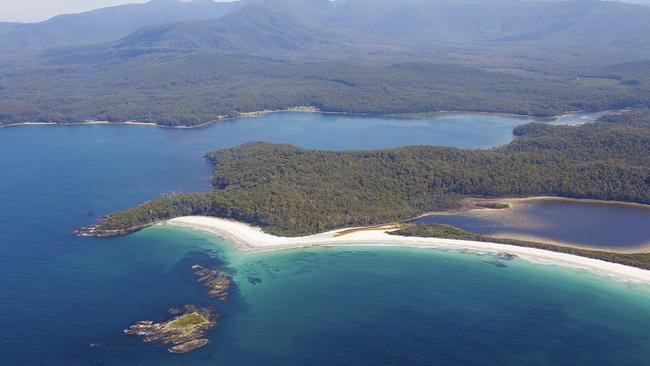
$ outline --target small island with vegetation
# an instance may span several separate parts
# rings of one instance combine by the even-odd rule
[[[148,320],[138,322],[128,327],[123,333],[129,335],[135,335],[141,337],[145,343],[169,345],[168,352],[179,354],[189,352],[207,345],[210,341],[205,337],[207,332],[217,326],[219,315],[216,309],[209,306],[200,307],[190,304],[180,308],[170,308],[169,312],[174,318],[158,323]],[[208,289],[207,295],[222,302],[227,300],[232,283],[232,277],[219,268],[209,268],[195,263],[191,268],[197,282],[201,284]]]
[[[646,109],[608,115],[595,123],[576,126],[556,126],[540,123],[527,124],[516,128],[514,141],[502,147],[483,150],[472,150],[426,146],[417,146],[371,151],[346,151],[342,152],[307,150],[293,146],[259,142],[208,153],[207,158],[215,164],[212,192],[166,195],[133,208],[106,216],[98,226],[79,230],[79,235],[106,235],[123,234],[180,216],[211,216],[238,220],[260,227],[267,233],[286,237],[313,234],[346,227],[378,225],[393,222],[405,222],[424,213],[460,208],[464,200],[474,197],[498,199],[502,197],[550,196],[650,204],[650,112]],[[610,259],[597,254],[574,250],[573,254]],[[633,261],[617,259],[616,262],[645,267]],[[498,204],[488,204],[489,208],[506,208]],[[555,246],[549,245],[543,249],[558,250]]]
[[[139,336],[143,338],[144,342],[170,345],[169,353],[185,353],[204,346],[208,344],[209,340],[204,337],[207,331],[216,326],[216,315],[212,309],[208,308],[200,308],[193,305],[188,305],[181,309],[170,309],[170,313],[178,315],[169,320],[158,323],[151,321],[141,321],[131,326],[124,331],[126,334]]]

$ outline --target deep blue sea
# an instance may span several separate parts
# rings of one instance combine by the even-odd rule
[[[121,125],[9,127],[0,131],[0,364],[5,365],[523,365],[645,365],[650,356],[650,290],[643,286],[618,283],[585,273],[516,261],[496,263],[494,258],[452,252],[406,249],[318,249],[241,256],[220,238],[181,229],[157,226],[128,236],[108,239],[72,237],[70,232],[114,210],[129,207],[166,192],[208,190],[210,167],[201,157],[206,151],[256,140],[291,143],[310,148],[342,149],[375,148],[417,144],[430,144],[466,147],[489,147],[509,142],[512,127],[527,120],[501,116],[452,114],[410,119],[284,113],[226,122],[200,129],[185,130]],[[192,277],[191,265],[220,262],[235,273],[236,287],[226,304],[217,304],[222,315],[219,327],[209,333],[210,345],[187,355],[170,355],[163,346],[148,345],[121,331],[138,320],[164,320],[170,307],[188,304],[214,304]]]

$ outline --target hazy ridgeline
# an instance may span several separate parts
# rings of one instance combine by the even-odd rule
[[[0,23],[0,124],[30,121],[80,122],[89,119],[116,121],[139,120],[171,125],[192,125],[247,111],[309,105],[328,111],[368,113],[404,113],[451,110],[504,112],[547,116],[573,110],[597,110],[649,104],[650,90],[650,7],[598,1],[533,2],[512,0],[492,1],[293,0],[249,0],[232,3],[214,3],[208,0],[187,2],[156,0],[143,5],[130,5],[65,16],[34,24]]]

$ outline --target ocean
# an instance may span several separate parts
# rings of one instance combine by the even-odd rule
[[[248,255],[237,253],[225,240],[184,229],[158,226],[127,236],[112,238],[80,238],[70,235],[73,229],[93,222],[111,211],[126,208],[169,191],[209,190],[210,165],[200,157],[209,150],[255,140],[292,143],[311,148],[337,149],[390,147],[428,142],[450,146],[489,147],[507,142],[500,133],[523,121],[501,116],[452,115],[452,120],[420,119],[409,120],[310,114],[276,114],[227,122],[201,129],[179,130],[142,126],[35,126],[0,129],[0,289],[0,364],[7,365],[491,365],[644,365],[650,355],[650,290],[645,286],[620,283],[583,272],[515,260],[503,262],[490,257],[447,251],[387,248],[326,248]],[[208,333],[210,345],[185,355],[170,355],[163,346],[142,343],[141,339],[123,334],[123,329],[140,320],[165,320],[169,308],[187,304],[215,306],[220,315],[218,327]],[[229,299],[222,303],[207,297],[190,270],[193,264],[221,266],[236,278]],[[456,126],[448,135],[442,135],[444,123]],[[465,131],[482,135],[473,144]],[[466,127],[477,125],[485,129],[482,134]]]

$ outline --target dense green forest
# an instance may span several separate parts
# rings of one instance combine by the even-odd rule
[[[268,232],[287,236],[315,233],[348,226],[369,225],[404,220],[424,212],[457,207],[461,198],[543,195],[650,203],[650,111],[643,110],[623,114],[611,115],[596,123],[577,126],[555,126],[538,123],[528,124],[515,128],[515,141],[503,147],[487,150],[469,150],[424,146],[417,146],[375,151],[352,151],[340,152],[305,150],[294,146],[263,143],[250,143],[240,147],[210,152],[206,157],[216,164],[213,181],[214,191],[209,193],[173,194],[154,200],[136,208],[110,215],[98,227],[102,230],[118,230],[137,227],[177,216],[198,214],[233,218],[258,225]]]
[[[497,243],[548,250],[575,255],[607,261],[650,270],[650,253],[631,253],[629,254],[583,249],[565,246],[552,245],[519,240],[490,237],[469,232],[463,230],[452,226],[436,224],[403,224],[400,230],[389,232],[393,235],[423,237],[430,237],[459,240],[468,240],[473,241]]]
[[[603,85],[582,84],[572,80],[526,76],[459,65],[424,63],[403,63],[384,65],[357,65],[339,62],[302,62],[280,61],[248,56],[230,56],[211,53],[186,55],[157,53],[150,55],[118,55],[116,60],[108,58],[102,62],[77,56],[74,60],[40,63],[27,60],[19,66],[13,61],[0,64],[0,125],[21,122],[82,122],[86,120],[101,120],[114,122],[135,121],[153,122],[165,125],[196,125],[226,117],[237,117],[239,113],[268,109],[277,110],[297,106],[315,106],[323,111],[379,114],[408,113],[442,111],[481,111],[543,116],[552,116],[569,111],[614,109],[637,105],[647,105],[650,97],[645,81],[638,85],[609,84]]]

